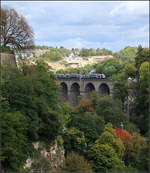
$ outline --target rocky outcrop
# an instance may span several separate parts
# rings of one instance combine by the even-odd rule
[[[39,157],[43,158],[43,157],[48,160],[51,166],[51,171],[54,171],[59,168],[59,166],[63,163],[64,159],[64,155],[65,151],[63,146],[59,145],[57,141],[55,141],[54,145],[53,145],[48,149],[50,150],[48,150],[39,144],[39,142],[33,143],[33,145],[35,149],[40,151],[40,155]],[[36,162],[38,161],[34,159],[36,158],[29,158],[26,160],[26,164],[24,165],[24,169],[32,169],[30,170],[34,169],[32,167],[32,165]],[[41,165],[40,171],[42,168],[44,169]],[[40,167],[40,165],[38,166]]]

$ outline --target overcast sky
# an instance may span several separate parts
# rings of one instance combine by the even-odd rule
[[[118,51],[128,45],[133,46],[137,46],[140,44],[144,47],[149,47],[149,8],[148,1],[73,1],[34,1],[3,1],[1,6],[6,5],[15,9],[19,14],[24,16],[29,24],[33,29],[35,36],[35,45],[46,45],[56,47],[62,46],[71,49],[72,47],[83,48],[81,47],[90,48],[105,48],[109,49],[113,51]]]

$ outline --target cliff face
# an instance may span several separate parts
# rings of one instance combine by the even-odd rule
[[[44,171],[48,172],[51,171],[55,172],[60,166],[63,162],[65,157],[64,158],[65,151],[63,146],[60,146],[55,140],[55,143],[47,150],[38,143],[40,142],[33,143],[34,148],[38,151],[40,151],[38,157],[29,158],[26,160],[26,164],[24,165],[24,169],[32,171]],[[47,166],[50,164],[50,167]]]
[[[50,149],[49,153],[47,155],[49,159],[51,162],[51,167],[54,172],[63,162],[65,158],[64,156],[65,152],[65,151],[63,146],[59,146],[57,142],[55,142],[55,143]]]
[[[1,64],[10,65],[14,67],[17,67],[16,58],[15,60],[15,55],[13,54],[4,53],[0,53],[0,60]]]

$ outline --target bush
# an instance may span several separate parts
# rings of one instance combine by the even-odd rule
[[[99,138],[91,148],[88,152],[88,157],[91,162],[91,164],[93,168],[96,172],[100,171],[103,172],[110,171],[114,169],[118,170],[119,171],[124,169],[125,167],[124,163],[122,160],[122,159],[124,152],[124,146],[120,139],[116,137],[115,130],[111,127],[113,126],[109,123],[110,124],[105,125],[105,129],[104,131]]]
[[[27,140],[25,134],[26,134],[27,126],[27,122],[25,116],[23,115],[19,112],[4,112],[6,113],[2,113],[2,119],[1,123],[2,127],[2,140],[3,138],[1,145],[1,157],[2,169],[4,169],[4,171],[12,171],[10,170],[16,171],[20,171],[28,156],[27,155]]]
[[[90,150],[89,149],[88,155],[89,159],[91,162],[92,167],[94,171],[98,172],[102,172],[111,171],[112,169],[116,169],[120,171],[121,170],[125,168],[125,166],[123,162],[123,161],[120,160],[115,152],[115,150],[110,145],[106,144],[95,144],[95,146],[94,144]]]
[[[62,166],[60,171],[63,172],[85,172],[89,173],[92,172],[91,166],[90,165],[84,158],[84,157],[76,153],[72,152],[68,154]]]
[[[70,128],[66,130],[63,135],[64,142],[64,146],[66,153],[68,153],[72,151],[78,152],[79,154],[83,154],[85,153],[87,149],[87,145],[85,139],[84,132],[82,132],[79,130],[75,128]]]
[[[110,122],[111,123],[116,127],[120,127],[120,124],[122,121],[125,126],[127,124],[129,120],[128,121],[128,116],[121,110],[123,110],[122,106],[122,102],[120,100],[116,99],[114,99],[110,96],[104,96],[103,99],[102,97],[98,103],[96,112],[98,113],[96,114],[104,118],[105,122],[106,123]]]
[[[102,132],[103,132],[104,128],[104,122],[103,118],[100,117],[95,114],[81,113],[83,114],[78,113],[80,114],[73,114],[71,117],[71,119],[68,125],[70,127],[74,127],[79,130],[83,132],[84,132],[86,142],[88,146],[93,144],[94,143],[96,139],[98,139]]]

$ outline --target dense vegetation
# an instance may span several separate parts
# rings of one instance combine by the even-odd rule
[[[61,132],[61,128],[59,108],[57,103],[58,101],[57,94],[58,86],[56,83],[56,78],[52,73],[47,71],[48,70],[46,65],[38,61],[37,64],[32,66],[23,65],[19,70],[14,68],[8,67],[9,68],[3,67],[2,72],[1,90],[2,92],[1,97],[2,111],[1,109],[2,117],[2,163],[3,169],[8,171],[11,170],[20,171],[25,161],[30,154],[32,155],[33,148],[32,143],[38,141],[48,144],[54,141]]]
[[[129,62],[133,63],[135,60],[136,54],[138,50],[137,47],[134,47],[128,46],[126,47],[122,50],[121,50],[117,53],[112,54],[115,55],[113,56],[119,59],[120,61],[125,63],[125,62],[129,63]]]
[[[72,53],[76,56],[82,56],[84,58],[92,56],[97,56],[112,55],[112,51],[104,48],[102,49],[91,49],[93,48],[89,49],[83,48],[79,50],[78,48],[73,48],[70,50],[63,47],[57,48],[45,46],[35,46],[35,50],[36,49],[46,50],[46,52],[40,57],[43,58],[49,61],[57,61],[62,60],[64,57],[68,57],[70,53]]]
[[[99,99],[96,92],[92,92],[87,100],[80,98],[77,106],[73,108],[69,103],[64,103],[60,108],[58,99],[59,89],[55,75],[49,71],[48,65],[43,62],[38,60],[35,65],[28,65],[24,62],[21,64],[19,69],[10,67],[2,66],[1,73],[1,106],[2,143],[1,148],[2,153],[1,157],[2,167],[2,171],[15,171],[19,172],[24,171],[23,167],[28,157],[35,159],[31,169],[47,170],[51,170],[50,161],[41,156],[36,159],[34,158],[39,155],[32,144],[38,142],[44,147],[48,149],[60,136],[62,141],[61,144],[65,149],[65,159],[63,163],[57,170],[59,172],[63,171],[74,172],[125,172],[148,171],[148,131],[149,86],[149,49],[139,46],[133,59],[120,60],[120,58],[110,59],[99,63],[95,66],[88,66],[85,70],[85,74],[95,67],[97,73],[105,73],[109,79],[113,79],[114,87],[114,96],[105,96]],[[133,107],[127,113],[124,105],[130,89],[138,91],[137,97],[130,103]],[[122,121],[123,126],[120,125]]]
[[[93,65],[85,65],[87,66],[77,68],[69,67],[64,70],[64,69],[57,70],[56,73],[59,73],[66,74],[74,73],[81,74],[79,73],[83,74],[87,74],[88,73],[94,68]]]
[[[69,56],[69,52],[71,52],[67,49],[62,47],[58,48],[53,48],[52,47],[48,48],[48,49],[41,57],[49,61],[56,61],[63,60],[61,59],[67,56]]]
[[[90,49],[83,48],[79,51],[79,55],[83,57],[94,56],[101,56],[108,55],[112,55],[112,51],[104,48],[103,49],[99,49],[98,47],[98,49],[94,49],[90,48]]]

